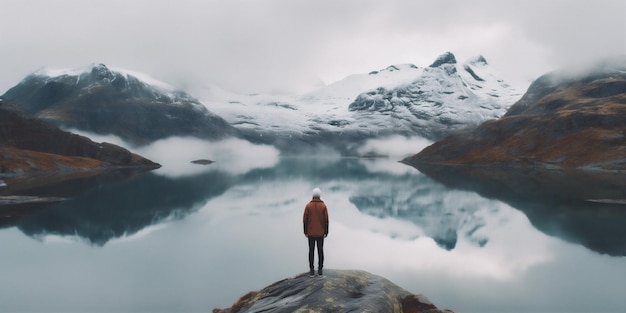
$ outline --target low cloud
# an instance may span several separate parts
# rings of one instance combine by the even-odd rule
[[[279,161],[279,151],[272,146],[255,144],[239,139],[229,139],[221,141],[211,142],[195,138],[172,137],[157,141],[148,146],[136,149],[137,153],[162,165],[155,173],[163,175],[177,177],[191,175],[210,170],[223,171],[234,175],[243,174],[253,169],[272,167]],[[190,162],[199,159],[207,159],[216,163],[208,165],[198,165]]]
[[[119,137],[114,135],[102,135],[84,131],[76,129],[70,129],[72,128],[63,130],[82,136],[86,137],[97,143],[101,143],[105,142],[120,146],[132,151],[133,150],[133,146],[125,141]]]
[[[381,155],[396,159],[401,159],[415,154],[419,152],[424,148],[433,142],[421,137],[406,137],[398,135],[396,136],[392,136],[385,138],[371,139],[358,150],[359,154],[363,155],[367,154],[374,155]]]

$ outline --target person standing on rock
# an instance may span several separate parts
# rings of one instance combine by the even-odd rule
[[[321,193],[320,188],[315,188],[313,191],[313,196],[311,201],[305,207],[303,218],[304,234],[308,238],[309,248],[309,276],[315,276],[314,265],[314,255],[315,247],[317,244],[318,260],[318,275],[323,276],[324,253],[323,250],[324,238],[328,235],[329,225],[329,219],[327,207],[324,202],[320,199]]]

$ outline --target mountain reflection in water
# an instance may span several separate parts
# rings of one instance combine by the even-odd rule
[[[390,217],[409,221],[418,226],[441,247],[447,250],[455,249],[459,235],[480,248],[490,240],[477,232],[485,223],[476,212],[481,209],[480,205],[459,204],[446,195],[448,188],[473,191],[486,198],[500,200],[523,212],[537,229],[549,235],[582,245],[596,252],[617,256],[626,256],[626,205],[618,201],[589,201],[608,199],[626,199],[626,177],[619,175],[579,172],[505,170],[464,167],[423,166],[418,169],[427,175],[415,175],[407,165],[406,172],[372,171],[368,169],[376,160],[341,158],[329,163],[326,159],[304,158],[285,158],[273,168],[255,169],[236,177],[218,170],[202,171],[196,175],[173,178],[152,173],[117,173],[69,180],[54,184],[40,185],[32,182],[20,194],[71,198],[65,201],[30,205],[39,207],[34,213],[22,216],[14,221],[3,221],[5,227],[16,226],[26,234],[35,237],[46,235],[78,236],[96,245],[102,245],[111,239],[135,233],[146,227],[171,219],[180,219],[202,206],[205,202],[238,184],[256,183],[261,179],[267,181],[300,179],[313,182],[330,182],[339,180],[357,185],[349,199],[362,213],[381,218]],[[431,177],[445,185],[433,183]],[[4,205],[0,210],[9,210]]]
[[[209,172],[194,176],[179,178],[171,178],[151,173],[132,173],[115,172],[93,177],[71,179],[58,184],[51,184],[22,190],[18,193],[62,197],[68,197],[68,200],[50,203],[39,203],[34,213],[19,216],[12,222],[4,222],[5,226],[15,226],[29,236],[38,237],[46,235],[77,236],[95,245],[102,245],[111,239],[134,234],[146,227],[171,219],[180,219],[197,209],[210,198],[220,194],[230,187],[231,177],[219,172]],[[14,211],[21,211],[26,204],[12,205]],[[10,208],[0,207],[2,211]]]
[[[498,199],[523,212],[537,229],[549,235],[582,245],[594,251],[615,256],[626,256],[626,206],[623,202],[626,197],[626,176],[619,174],[577,171],[557,171],[477,167],[418,165],[419,170],[450,188],[474,191],[486,198]]]

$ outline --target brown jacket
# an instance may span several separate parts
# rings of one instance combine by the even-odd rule
[[[303,218],[304,230],[304,234],[308,237],[322,237],[328,235],[329,224],[329,220],[327,208],[324,202],[320,198],[314,197],[306,206],[304,212]]]

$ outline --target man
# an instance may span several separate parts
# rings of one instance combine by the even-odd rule
[[[324,202],[320,199],[321,193],[320,188],[315,188],[313,191],[313,196],[311,201],[306,205],[303,216],[304,234],[308,238],[309,246],[309,268],[310,266],[309,276],[313,277],[315,276],[314,267],[314,253],[315,247],[317,244],[318,260],[318,275],[322,277],[323,273],[324,254],[323,250],[324,238],[328,235],[329,225],[329,220],[327,208]]]

